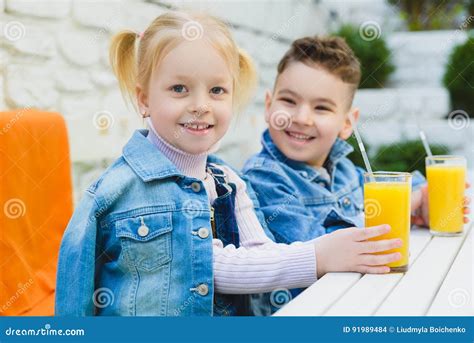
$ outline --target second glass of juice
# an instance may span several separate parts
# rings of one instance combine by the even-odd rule
[[[450,236],[462,234],[464,224],[463,221],[463,201],[465,188],[466,166],[466,159],[461,156],[438,155],[426,157],[426,170],[428,182],[428,193],[429,215],[430,232],[435,235],[442,236]]]
[[[385,224],[390,225],[391,229],[389,233],[380,236],[372,240],[381,240],[398,238],[403,241],[403,247],[381,252],[384,254],[396,252],[400,252],[403,257],[399,260],[386,265],[391,268],[391,272],[404,272],[408,270],[409,258],[409,247],[411,203],[411,174],[400,172],[374,172],[364,174],[364,200],[365,226],[367,227]]]

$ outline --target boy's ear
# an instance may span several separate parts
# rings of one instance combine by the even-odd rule
[[[136,92],[138,108],[138,109],[140,113],[142,115],[144,110],[147,114],[148,112],[148,99],[147,95],[142,87],[138,84],[136,86]]]
[[[358,121],[359,117],[359,109],[357,108],[351,108],[347,114],[344,123],[344,125],[342,129],[339,134],[339,138],[343,139],[344,140],[348,139],[351,135],[353,131],[354,127]]]
[[[265,119],[266,123],[269,123],[271,112],[270,114],[270,109],[272,102],[272,93],[268,88],[265,93]]]

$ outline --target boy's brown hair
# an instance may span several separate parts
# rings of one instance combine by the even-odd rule
[[[278,76],[293,62],[301,62],[309,66],[316,65],[321,67],[332,74],[338,77],[344,82],[352,85],[351,104],[355,91],[359,85],[361,77],[360,63],[352,50],[343,38],[337,37],[322,37],[315,36],[301,38],[294,41],[289,49],[280,61],[277,68]]]

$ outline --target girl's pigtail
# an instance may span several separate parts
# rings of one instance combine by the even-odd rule
[[[241,110],[249,102],[254,93],[257,83],[257,76],[255,67],[253,62],[249,55],[243,50],[239,49],[238,51],[239,55],[239,74],[237,78],[236,95],[235,102],[236,100],[236,109]]]
[[[132,104],[135,106],[135,98],[137,74],[136,53],[136,48],[135,44],[138,37],[136,32],[129,30],[118,32],[112,39],[109,52],[109,57],[112,68],[118,80],[120,88],[124,97],[129,98]]]

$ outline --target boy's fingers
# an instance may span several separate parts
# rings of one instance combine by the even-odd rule
[[[468,208],[464,208],[463,211],[464,214],[469,214],[470,213],[470,209]]]
[[[466,182],[466,189],[469,188],[471,187],[469,186],[471,186],[469,182]]]
[[[390,230],[390,226],[386,224],[382,224],[384,225],[375,226],[371,227],[363,228],[354,232],[356,236],[355,239],[357,241],[365,241],[371,238],[377,237],[384,234],[388,233]]]
[[[373,253],[385,251],[401,247],[403,245],[403,241],[400,239],[390,239],[388,240],[372,241],[364,242],[360,243],[362,250],[361,248],[362,253]]]
[[[463,221],[465,224],[469,223],[469,218],[465,217],[464,216]]]
[[[390,268],[386,266],[372,266],[360,265],[359,267],[358,265],[355,271],[360,273],[367,274],[385,274],[390,272]]]
[[[378,255],[367,254],[361,255],[363,264],[369,266],[380,266],[388,263],[397,261],[401,259],[401,254],[397,252],[397,253],[384,254]]]
[[[424,224],[424,222],[423,218],[419,217],[412,217],[412,223],[413,225],[417,225],[419,226]]]

